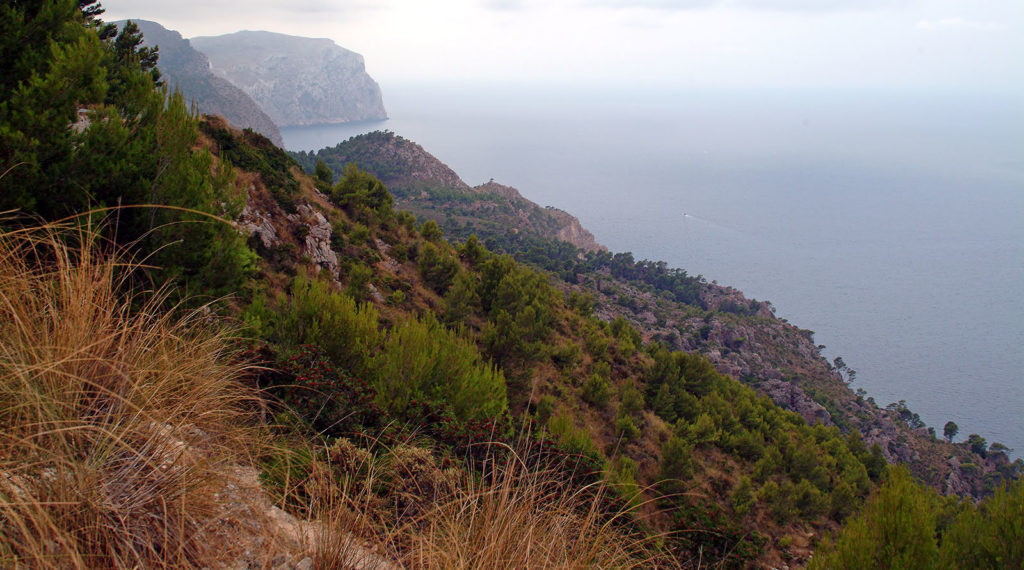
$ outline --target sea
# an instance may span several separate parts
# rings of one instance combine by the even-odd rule
[[[812,90],[611,88],[408,83],[383,86],[389,120],[281,129],[288,150],[316,150],[372,130],[389,130],[420,144],[474,186],[492,179],[519,189],[526,198],[571,212],[612,252],[631,251],[637,259],[659,260],[774,304],[778,316],[814,333],[829,360],[839,355],[857,373],[853,388],[864,388],[881,406],[901,400],[941,435],[947,420],[959,425],[958,441],[974,433],[1014,449],[1013,456],[1024,457],[1024,95],[963,90],[826,89]]]

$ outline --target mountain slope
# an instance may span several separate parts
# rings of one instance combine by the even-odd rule
[[[250,128],[262,134],[279,146],[283,146],[283,140],[276,124],[246,93],[226,80],[213,74],[207,57],[192,47],[189,41],[175,31],[166,29],[158,23],[144,20],[132,20],[142,32],[145,46],[159,46],[158,67],[170,86],[181,90],[187,99],[196,103],[201,113],[224,116],[231,124],[241,128]],[[114,22],[120,28],[124,26],[124,21]]]
[[[364,134],[317,152],[291,153],[310,172],[320,160],[339,174],[351,161],[382,179],[394,193],[398,206],[441,224],[453,240],[464,240],[474,233],[492,250],[511,254],[519,260],[544,269],[564,280],[563,290],[593,298],[595,314],[605,321],[623,318],[643,334],[644,339],[658,341],[670,348],[705,355],[718,371],[751,385],[785,409],[796,411],[810,423],[820,422],[861,433],[869,446],[877,443],[887,461],[906,463],[915,475],[942,493],[979,498],[991,492],[1006,470],[1006,454],[977,455],[965,445],[956,446],[942,441],[914,420],[915,414],[896,403],[881,409],[867,394],[852,391],[842,373],[820,355],[811,331],[803,330],[776,316],[770,303],[746,298],[741,291],[687,275],[685,271],[669,268],[662,262],[636,261],[630,253],[608,253],[568,214],[528,202],[517,190],[491,182],[472,189],[452,170],[417,145],[389,132]]]
[[[191,44],[209,58],[212,72],[240,88],[256,101],[278,126],[301,126],[387,118],[378,84],[367,74],[362,56],[339,46],[329,39],[313,39],[261,31],[242,31],[224,35],[191,38]]]
[[[380,179],[395,197],[397,206],[413,213],[442,223],[453,238],[463,239],[474,231],[482,238],[500,231],[522,232],[568,243],[585,251],[605,250],[574,216],[555,208],[543,208],[525,198],[514,188],[491,181],[471,188],[457,174],[418,144],[389,132],[374,132],[358,136],[321,151],[291,153],[307,171],[312,172],[318,161],[322,161],[336,173],[342,173],[348,163],[353,162]]]

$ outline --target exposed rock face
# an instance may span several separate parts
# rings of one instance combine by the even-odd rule
[[[300,204],[296,214],[289,215],[289,219],[306,227],[303,253],[309,256],[319,269],[327,269],[332,276],[336,276],[339,268],[339,260],[337,255],[331,248],[331,239],[332,231],[331,226],[325,216],[306,204]]]
[[[159,46],[158,67],[170,87],[180,89],[186,98],[195,102],[201,113],[223,116],[234,126],[240,128],[250,128],[262,134],[279,146],[283,146],[283,140],[276,124],[249,95],[228,81],[210,72],[210,63],[206,56],[198,51],[176,31],[170,30],[155,22],[142,20],[132,20],[142,32],[145,46]],[[114,22],[120,29],[125,23],[121,22]]]
[[[262,31],[242,31],[231,34],[191,38],[192,45],[209,57],[212,71],[243,90],[258,103],[274,122],[281,126],[294,126],[336,123],[363,120],[378,120],[387,118],[378,84],[366,73],[363,56],[338,46],[331,40],[298,37]]]
[[[832,425],[830,414],[825,408],[810,398],[797,385],[779,380],[769,380],[759,385],[760,389],[764,391],[772,400],[785,409],[793,411],[804,417],[808,424],[821,423],[825,425]]]
[[[256,236],[265,248],[271,248],[277,246],[281,241],[270,217],[267,213],[260,210],[251,203],[247,202],[238,221],[239,227],[244,230],[247,235]],[[254,191],[254,186],[250,186],[248,195],[252,195]]]

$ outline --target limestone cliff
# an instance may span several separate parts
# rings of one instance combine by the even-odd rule
[[[192,44],[210,59],[212,71],[243,90],[256,101],[279,126],[295,126],[383,119],[387,118],[378,84],[367,74],[362,56],[337,45],[332,40],[299,37],[262,31],[242,31],[231,34],[191,38]]]
[[[215,75],[210,70],[209,60],[176,31],[166,29],[158,23],[144,20],[132,20],[142,32],[145,46],[159,46],[158,67],[170,87],[180,89],[187,99],[194,101],[201,113],[222,116],[234,126],[240,128],[250,128],[262,134],[279,146],[283,146],[283,141],[277,125],[246,93],[226,80]],[[123,26],[124,21],[114,22],[119,28]]]

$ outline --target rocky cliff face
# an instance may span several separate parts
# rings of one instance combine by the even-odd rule
[[[387,118],[378,84],[366,73],[362,56],[338,46],[332,40],[306,38],[261,31],[243,31],[225,35],[191,38],[192,45],[209,57],[213,72],[240,88],[256,101],[279,126],[289,126],[338,123],[362,120],[377,120]]]
[[[142,20],[132,20],[140,28],[146,46],[159,46],[158,67],[170,87],[180,89],[186,98],[195,102],[201,113],[223,116],[234,126],[240,128],[250,128],[262,134],[279,146],[283,146],[283,140],[276,124],[246,93],[226,80],[215,75],[210,70],[210,63],[206,56],[198,51],[176,31],[170,30],[155,22]],[[125,22],[114,22],[120,28]]]

